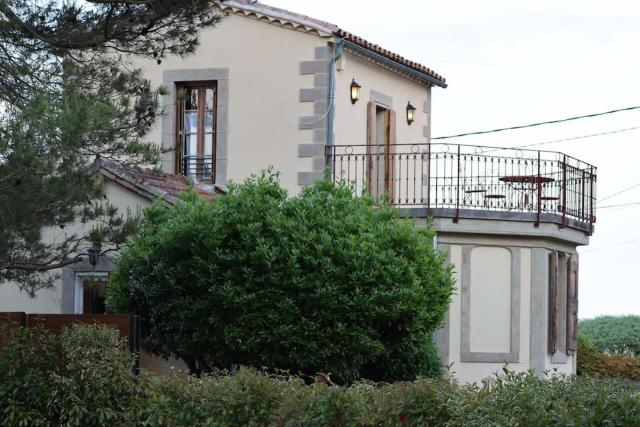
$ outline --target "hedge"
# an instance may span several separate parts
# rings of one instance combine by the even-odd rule
[[[243,368],[235,375],[221,374],[201,378],[176,376],[163,380],[150,376],[135,377],[130,370],[132,359],[114,330],[96,326],[77,326],[56,337],[42,331],[11,333],[0,355],[0,426],[237,426],[490,426],[538,426],[561,425],[597,426],[625,426],[640,425],[640,397],[632,387],[622,382],[562,375],[543,380],[530,373],[512,373],[505,369],[491,385],[462,386],[450,381],[430,379],[391,383],[358,382],[346,388],[334,385],[328,380],[309,385],[300,379],[289,375],[274,376]]]
[[[636,357],[619,355],[608,355],[601,352],[587,337],[580,335],[578,340],[577,369],[579,375],[585,375],[600,378],[622,378],[636,381],[640,381],[640,357]]]
[[[591,319],[581,320],[579,326],[580,333],[589,339],[600,352],[612,355],[640,356],[640,316],[627,315],[629,316],[602,316]]]

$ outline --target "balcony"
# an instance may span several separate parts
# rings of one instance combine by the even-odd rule
[[[572,227],[591,235],[596,218],[596,167],[562,153],[506,148],[445,144],[351,145],[330,146],[325,149],[332,180],[350,182],[356,193],[373,197],[378,202],[386,201],[402,210],[404,215],[419,217],[451,217],[455,223],[461,218],[501,219],[532,222],[536,227],[543,223],[556,223],[561,227]]]
[[[211,181],[215,178],[215,174],[213,156],[206,156],[186,155],[182,157],[180,166],[179,173],[185,176],[197,179],[199,181]]]

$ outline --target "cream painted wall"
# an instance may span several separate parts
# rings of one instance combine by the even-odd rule
[[[15,283],[9,282],[0,284],[0,312],[21,312],[45,314],[59,314],[61,311],[61,284],[60,280],[56,280],[52,288],[39,291],[33,299],[27,294],[19,289]]]
[[[214,29],[203,31],[200,38],[201,44],[194,54],[184,58],[168,57],[159,65],[152,61],[136,61],[131,65],[142,68],[144,75],[156,86],[161,85],[163,70],[217,68],[229,68],[228,145],[227,179],[238,181],[270,165],[281,171],[282,184],[293,193],[299,191],[297,172],[314,170],[312,158],[298,158],[298,144],[313,143],[313,130],[299,130],[298,121],[301,116],[325,115],[326,111],[315,111],[313,102],[300,102],[299,89],[314,87],[314,75],[300,75],[300,62],[314,60],[315,47],[326,47],[330,39],[231,14]],[[397,143],[426,143],[424,127],[428,125],[428,115],[424,112],[429,88],[356,56],[344,50],[343,70],[337,71],[335,85],[336,101],[334,131],[336,144],[365,144],[367,128],[366,106],[372,90],[393,97],[393,109],[397,112]],[[349,87],[353,77],[363,86],[361,101],[352,106],[349,95]],[[407,125],[405,110],[409,100],[417,108],[415,121],[411,126]],[[171,173],[174,169],[173,153],[168,153],[163,162],[164,170]],[[161,141],[161,122],[159,119],[149,138],[153,141]]]
[[[396,143],[401,144],[426,143],[427,139],[424,135],[424,127],[428,125],[428,115],[424,111],[424,105],[428,98],[428,90],[425,86],[364,60],[345,50],[344,54],[343,69],[336,73],[335,145],[352,145],[366,144],[367,126],[367,104],[371,99],[371,90],[375,91],[393,98],[393,108],[397,114],[397,121],[396,125],[397,139]],[[350,85],[353,79],[362,86],[360,101],[353,105],[350,100]],[[406,108],[408,101],[416,108],[415,121],[409,126],[406,120]]]
[[[199,47],[194,54],[184,58],[172,57],[164,59],[161,65],[148,61],[135,63],[154,86],[162,85],[162,74],[163,70],[210,68],[229,68],[228,145],[227,178],[237,182],[269,166],[273,166],[282,173],[281,181],[286,188],[294,193],[298,191],[297,172],[312,169],[311,158],[298,158],[298,144],[312,141],[312,130],[299,130],[298,125],[299,116],[313,116],[313,103],[299,103],[299,89],[314,87],[314,75],[300,75],[300,61],[314,61],[314,47],[326,46],[326,41],[317,36],[232,14],[226,18],[215,28],[201,32]],[[169,173],[174,173],[173,152],[165,156],[163,168]],[[156,142],[161,140],[161,123],[159,119],[149,139]]]
[[[62,279],[58,278],[51,288],[40,290],[33,299],[27,294],[19,289],[15,283],[8,282],[0,284],[0,312],[22,312],[44,314],[53,314],[62,313]],[[148,200],[107,180],[104,187],[104,191],[107,198],[121,213],[126,214],[128,208],[133,214],[151,204]],[[61,230],[57,228],[48,228],[43,232],[45,241],[54,241],[64,238],[64,234],[80,234],[88,227],[81,224],[76,224]],[[60,269],[52,271],[53,275],[63,273]]]

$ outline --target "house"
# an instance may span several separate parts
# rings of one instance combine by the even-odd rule
[[[424,225],[431,216],[438,234],[435,243],[447,256],[454,268],[458,290],[452,300],[445,325],[435,336],[443,363],[452,366],[452,375],[462,381],[480,381],[507,364],[514,370],[576,372],[578,246],[588,244],[595,220],[596,167],[561,153],[470,146],[431,142],[432,89],[447,88],[445,79],[432,70],[341,29],[336,25],[248,0],[228,0],[217,5],[227,16],[216,28],[201,32],[201,44],[193,56],[132,63],[156,86],[165,85],[167,92],[162,101],[164,112],[150,138],[168,150],[162,159],[162,174],[142,169],[127,171],[107,162],[100,165],[108,196],[120,209],[146,206],[156,196],[171,204],[179,190],[186,187],[186,176],[196,181],[203,195],[224,192],[229,180],[238,181],[270,165],[281,171],[281,182],[292,194],[328,174],[334,180],[347,180],[376,199],[386,198],[408,219]],[[81,312],[100,309],[100,284],[114,265],[105,259],[95,267],[83,263],[65,269],[54,289],[41,292],[33,301],[6,286],[0,287],[0,310],[39,312]]]

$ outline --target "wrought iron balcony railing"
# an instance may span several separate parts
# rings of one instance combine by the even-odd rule
[[[212,180],[215,176],[215,170],[212,156],[183,156],[181,165],[182,169],[181,170],[182,175],[195,178],[199,180],[208,181]]]
[[[395,206],[409,208],[426,208],[428,215],[446,214],[456,220],[465,214],[477,214],[482,211],[503,212],[502,216],[513,217],[516,213],[522,219],[531,219],[537,226],[551,216],[562,226],[576,224],[578,228],[591,232],[596,218],[596,167],[561,153],[554,152],[436,143],[432,144],[357,145],[328,146],[326,150],[327,160],[334,180],[344,180],[352,184],[357,194],[367,194],[380,202],[384,199]]]

